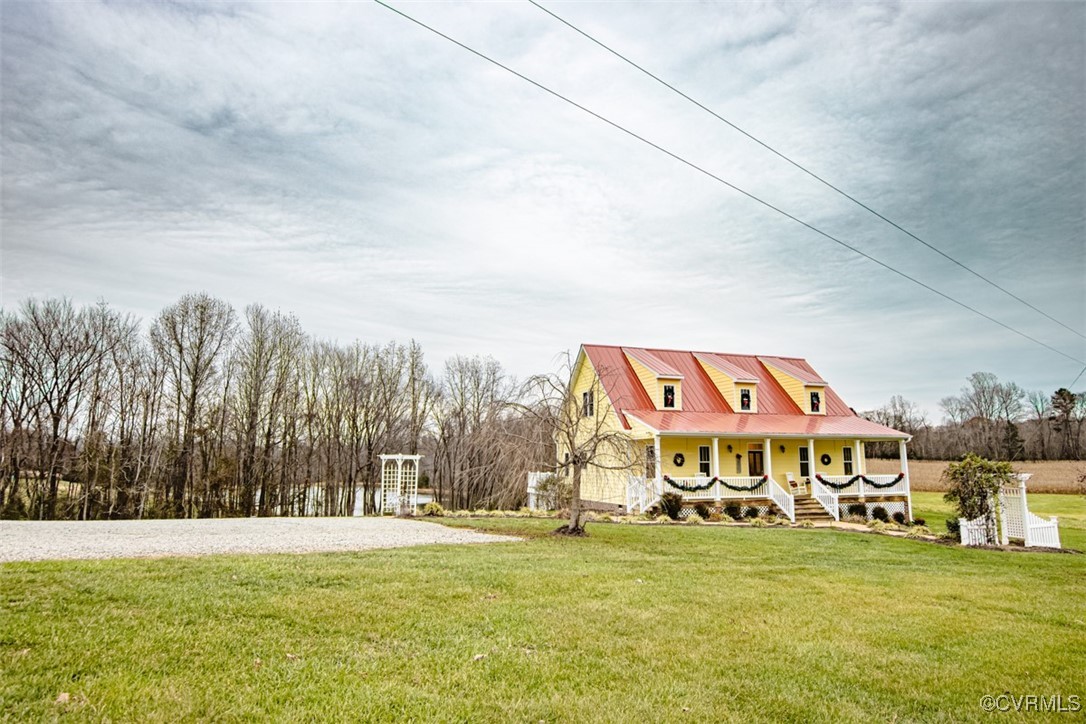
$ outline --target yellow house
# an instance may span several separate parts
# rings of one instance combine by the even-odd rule
[[[715,511],[776,512],[792,519],[839,519],[851,512],[869,514],[877,507],[912,518],[906,451],[909,435],[859,417],[803,359],[596,345],[582,345],[572,371],[571,390],[583,416],[597,417],[595,428],[621,433],[629,441],[624,463],[586,469],[582,478],[582,497],[591,507],[641,512],[656,503],[664,491],[682,494],[685,514],[701,504]],[[898,440],[901,470],[899,475],[866,475],[865,442]]]

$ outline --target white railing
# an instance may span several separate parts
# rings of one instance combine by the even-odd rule
[[[907,476],[901,477],[894,475],[866,475],[862,477],[854,476],[826,475],[819,475],[823,481],[847,487],[834,488],[835,493],[840,497],[861,497],[891,495],[907,495],[909,491],[909,482]],[[864,478],[876,484],[874,485],[865,483]],[[889,482],[894,484],[888,486]],[[828,488],[831,486],[822,486]]]
[[[626,494],[626,507],[628,512],[643,512],[658,501],[660,496],[655,479],[647,479],[642,476],[629,475],[627,479]]]
[[[833,518],[836,522],[840,520],[840,515],[837,492],[830,489],[820,483],[817,478],[811,478],[811,485],[812,495]]]
[[[696,477],[668,478],[679,486],[694,487],[710,486],[701,490],[690,491],[668,484],[667,480],[660,480],[662,492],[673,492],[680,493],[684,500],[699,501],[710,501],[734,499],[769,498],[768,480],[761,476],[739,477],[728,477],[712,479],[702,476]],[[738,490],[728,487],[729,485],[744,489]]]
[[[768,482],[770,496],[773,501],[785,514],[789,518],[791,522],[795,523],[794,499],[790,493],[782,488],[774,479],[770,478]]]

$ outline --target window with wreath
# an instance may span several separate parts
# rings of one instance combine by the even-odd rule
[[[740,407],[742,411],[751,411],[751,394],[750,390],[744,389],[740,393]]]
[[[812,413],[816,413],[820,412],[820,393],[815,391],[810,392],[810,408]]]
[[[587,391],[583,393],[582,400],[582,416],[586,417],[590,417],[594,415],[594,396],[593,391]]]
[[[663,390],[663,408],[675,408],[675,385],[664,385]]]

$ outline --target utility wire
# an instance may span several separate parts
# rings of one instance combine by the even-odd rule
[[[1086,365],[1086,361],[1070,355],[1003,322],[955,298],[884,262],[747,191],[700,166],[580,104],[500,62],[411,16],[381,0],[372,1],[413,23],[519,78],[558,99],[601,121],[743,195],[897,275],[910,281],[945,299],[1069,360]]]
[[[1086,339],[1086,335],[1073,328],[955,258],[908,230],[775,148],[720,115],[711,109],[637,63],[550,10],[534,0],[526,0],[531,4],[589,40],[661,84],[798,169],[872,214],[976,277],[1081,338]]]

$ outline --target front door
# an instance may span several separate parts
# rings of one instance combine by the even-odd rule
[[[750,450],[748,453],[748,471],[750,476],[755,477],[760,477],[764,475],[763,451],[759,450]]]

